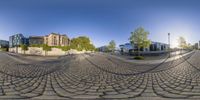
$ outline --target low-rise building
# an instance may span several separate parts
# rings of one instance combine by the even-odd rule
[[[65,35],[63,35],[55,33],[51,33],[51,34],[45,36],[44,39],[44,44],[46,44],[50,46],[69,46],[70,44],[70,39]]]
[[[169,45],[164,43],[156,42],[154,42],[152,41],[149,47],[145,48],[140,48],[140,51],[146,52],[153,51],[167,51],[169,47]],[[130,43],[124,43],[126,44],[119,45],[120,49],[121,52],[126,53],[130,53],[132,51],[138,51],[138,49],[137,44],[134,44],[134,45]]]
[[[132,50],[136,48],[134,47],[135,45],[130,44],[132,43],[124,43],[126,44],[119,45],[120,51],[123,52],[127,53],[131,51],[129,50]]]
[[[199,45],[200,44],[196,43],[193,45],[193,49],[199,49]]]
[[[103,52],[107,52],[108,51],[108,47],[106,46],[102,46],[98,48],[98,51]]]
[[[169,45],[165,43],[155,42],[151,42],[149,49],[148,47],[149,50],[147,51],[165,51],[169,49]]]
[[[44,37],[42,36],[30,36],[29,39],[29,45],[33,45],[38,44],[36,45],[40,44],[38,45],[43,44],[44,44]]]
[[[198,44],[198,49],[200,49],[200,40]]]
[[[9,41],[4,40],[0,40],[0,48],[8,48],[9,46]]]

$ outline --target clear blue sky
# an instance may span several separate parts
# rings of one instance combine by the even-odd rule
[[[142,26],[150,32],[149,38],[153,41],[155,41],[167,43],[167,33],[170,32],[171,36],[172,45],[177,45],[177,40],[178,36],[184,36],[189,43],[194,43],[200,41],[200,0],[0,0],[0,39],[8,40],[8,37],[16,33],[22,33],[26,36],[34,35],[46,35],[52,32],[58,32],[63,34],[67,34],[71,38],[83,35],[89,36],[96,47],[100,46],[105,45],[111,40],[116,40],[117,45],[128,42],[128,40],[131,31],[134,31],[136,27]]]

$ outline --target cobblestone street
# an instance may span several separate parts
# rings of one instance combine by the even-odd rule
[[[179,55],[182,57],[167,62],[168,57],[160,63],[156,64],[139,64],[129,63],[113,57],[104,55],[98,53],[88,54],[72,55],[61,57],[55,60],[41,61],[37,61],[26,59],[22,57],[16,56],[11,55],[6,53],[0,52],[0,99],[68,99],[104,99],[108,100],[113,99],[119,99],[150,100],[154,100],[181,99],[200,99],[200,61],[199,63],[200,55],[200,51],[193,51],[186,56]]]

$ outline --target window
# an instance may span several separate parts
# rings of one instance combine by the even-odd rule
[[[56,36],[55,36],[53,40],[54,40],[54,43],[52,44],[57,45]]]

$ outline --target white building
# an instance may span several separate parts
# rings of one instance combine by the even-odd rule
[[[122,45],[119,45],[119,47],[121,51],[121,52],[125,52],[128,53],[130,51],[128,50],[133,50],[134,48],[132,44],[130,43],[126,43]]]
[[[145,52],[152,51],[167,51],[169,47],[169,45],[164,43],[157,42],[153,42],[153,40],[148,48],[141,48],[140,51],[147,51]],[[133,45],[130,43],[124,43],[126,44],[119,45],[120,49],[121,52],[128,53],[131,51],[137,51],[138,50],[137,45],[138,44]]]

